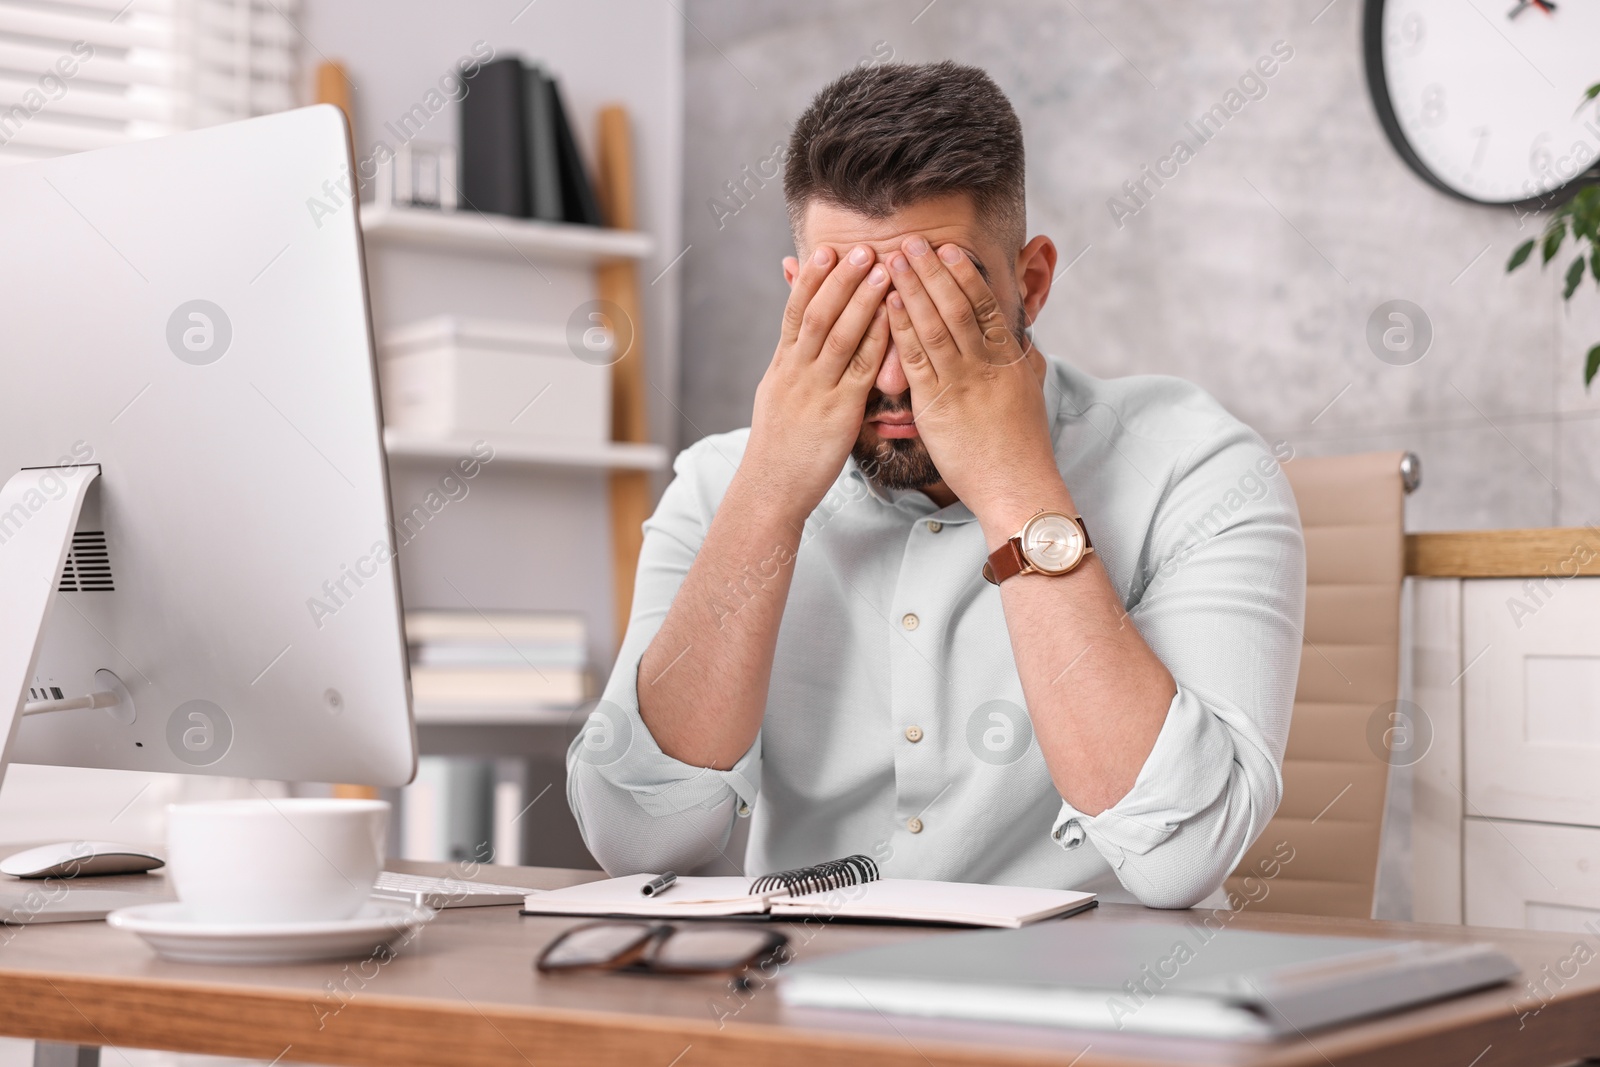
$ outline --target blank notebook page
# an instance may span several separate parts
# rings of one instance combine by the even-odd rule
[[[1081,908],[1096,899],[1093,893],[1025,887],[901,879],[888,879],[797,898],[779,897],[771,901],[773,917],[801,915],[834,915],[851,918],[878,918],[993,926],[1014,927]]]

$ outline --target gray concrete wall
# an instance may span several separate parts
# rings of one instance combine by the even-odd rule
[[[1581,354],[1600,338],[1600,296],[1590,286],[1563,309],[1553,274],[1503,274],[1508,253],[1527,235],[1509,211],[1468,206],[1433,191],[1404,168],[1381,133],[1369,101],[1359,51],[1359,0],[1316,0],[1248,5],[1221,0],[1157,3],[1152,0],[867,0],[782,4],[766,0],[687,0],[684,227],[681,416],[682,442],[748,423],[752,395],[772,351],[785,292],[778,260],[790,250],[779,181],[756,189],[731,217],[707,206],[748,163],[756,173],[815,90],[858,61],[955,59],[986,67],[1013,98],[1029,141],[1030,230],[1051,234],[1068,264],[1036,329],[1040,346],[1102,376],[1157,371],[1196,380],[1271,440],[1288,440],[1301,454],[1411,448],[1424,459],[1425,485],[1409,504],[1412,530],[1576,524],[1600,519],[1593,455],[1600,444],[1600,401],[1581,386]],[[1133,215],[1114,221],[1106,202],[1188,134],[1184,124],[1219,101],[1277,40],[1294,49],[1259,99],[1250,101]],[[1378,361],[1366,341],[1367,321],[1379,304],[1411,300],[1426,313],[1435,336],[1424,359],[1403,368]]]

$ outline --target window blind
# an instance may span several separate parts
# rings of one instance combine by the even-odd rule
[[[297,17],[298,3],[285,0],[0,0],[0,165],[96,148],[286,109],[299,103],[298,32],[291,20]]]

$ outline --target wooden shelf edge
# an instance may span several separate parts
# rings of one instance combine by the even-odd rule
[[[1600,531],[1584,527],[1413,533],[1405,536],[1405,574],[1417,577],[1452,577],[1456,578],[1600,576]]]
[[[479,214],[475,212],[445,212],[431,209],[382,206],[362,208],[360,218],[363,233],[372,243],[389,242],[464,252],[476,252],[505,257],[526,257],[551,261],[588,264],[644,259],[655,253],[655,240],[647,233]]]
[[[491,465],[538,466],[575,469],[658,471],[668,468],[671,458],[666,448],[660,444],[615,442],[591,443],[517,441],[509,442],[492,440],[494,455]],[[410,459],[440,459],[452,461],[473,455],[474,440],[462,438],[433,438],[387,428],[384,432],[385,448],[391,460]]]

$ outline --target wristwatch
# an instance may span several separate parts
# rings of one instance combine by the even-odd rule
[[[988,557],[982,572],[985,579],[996,585],[1018,574],[1039,573],[1051,576],[1065,575],[1079,567],[1088,554],[1094,550],[1086,527],[1081,517],[1041,510],[1032,517],[1017,534],[1013,536]]]

